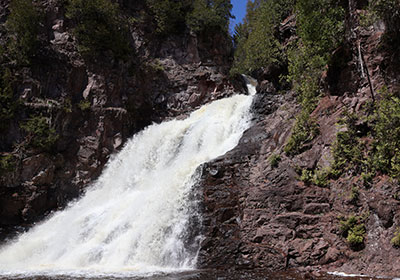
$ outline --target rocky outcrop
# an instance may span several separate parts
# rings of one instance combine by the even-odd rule
[[[382,25],[364,29],[360,27],[347,36],[348,41],[333,54],[333,60],[324,78],[326,93],[312,114],[318,122],[320,135],[306,146],[305,152],[293,157],[286,156],[283,149],[291,133],[291,128],[300,109],[292,92],[287,92],[283,95],[276,95],[277,80],[280,71],[270,66],[257,74],[259,79],[258,93],[253,104],[253,125],[243,136],[238,146],[228,153],[202,167],[202,178],[199,188],[203,194],[203,233],[205,237],[201,247],[199,259],[202,267],[284,270],[289,269],[339,271],[356,274],[399,276],[400,266],[396,260],[400,257],[400,250],[392,245],[391,241],[400,224],[400,208],[397,193],[400,189],[398,182],[385,176],[375,176],[371,187],[365,187],[360,176],[344,175],[337,180],[330,180],[327,188],[301,182],[298,170],[322,168],[330,165],[332,158],[331,151],[338,129],[337,123],[345,109],[365,116],[363,109],[372,98],[372,94],[379,98],[377,90],[386,84],[392,87],[398,86],[398,71],[389,70],[394,57],[390,49],[380,48],[383,34]],[[357,215],[365,221],[366,233],[363,247],[353,248],[344,238],[340,229],[340,220],[351,215]],[[362,74],[358,42],[365,60],[363,72],[369,71],[373,92],[366,76]],[[277,167],[272,167],[269,158],[273,155],[280,155],[280,160]],[[351,198],[352,188],[357,188],[359,198],[355,201]],[[358,13],[357,4],[350,13]]]

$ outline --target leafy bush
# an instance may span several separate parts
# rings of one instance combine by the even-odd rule
[[[85,111],[90,109],[91,105],[91,102],[88,100],[83,100],[78,104],[78,108],[79,107],[81,111]]]
[[[29,144],[33,147],[45,150],[46,151],[51,151],[59,136],[54,128],[50,127],[50,123],[49,123],[48,119],[42,116],[35,116],[31,118],[26,122],[20,126],[28,133]]]
[[[12,58],[16,60],[20,65],[29,64],[36,51],[38,44],[38,30],[40,19],[40,15],[32,0],[12,0],[10,3],[10,10],[11,12],[7,19],[6,26],[10,36],[7,48],[11,54]]]
[[[345,220],[341,220],[340,222],[340,226],[339,228],[341,233],[343,237],[347,237],[348,233],[352,227],[353,228],[358,222],[358,218],[356,216],[352,215],[351,215]]]
[[[372,168],[381,172],[392,176],[393,177],[400,178],[400,99],[398,95],[384,91],[382,100],[376,104],[375,113],[372,122],[374,136],[374,140],[372,154]]]
[[[301,181],[305,183],[307,185],[308,185],[312,182],[313,176],[313,171],[305,169],[303,169],[301,173],[300,180]]]
[[[271,167],[274,168],[278,167],[279,163],[281,160],[281,156],[278,154],[274,154],[270,156],[268,160],[269,160]]]
[[[357,130],[356,123],[358,119],[357,115],[345,112],[345,117],[339,122],[345,130],[337,132],[336,140],[333,145],[332,149],[332,153],[334,161],[332,168],[336,170],[338,174],[342,174],[342,173],[350,170],[356,174],[363,170],[368,168],[366,165],[366,160],[364,154],[365,147],[357,134]]]
[[[365,226],[362,222],[362,218],[351,215],[345,220],[341,220],[340,223],[340,231],[343,237],[345,237],[348,242],[353,249],[355,249],[360,248],[361,244],[362,246],[364,241],[366,231]]]
[[[292,130],[292,133],[284,149],[285,153],[290,156],[296,155],[300,153],[304,150],[304,145],[309,142],[313,140],[319,133],[319,129],[318,125],[314,119],[310,117],[309,113],[303,111],[296,117],[296,121]]]
[[[346,239],[352,247],[357,247],[363,244],[365,236],[365,228],[364,224],[359,224],[357,225],[356,225],[349,230],[348,235]]]
[[[12,154],[0,154],[0,175],[2,175],[7,172],[12,171],[12,170],[15,166],[15,160]]]
[[[17,103],[13,97],[13,90],[11,84],[12,78],[12,74],[10,70],[6,68],[2,74],[1,72],[0,81],[0,132],[7,128],[10,120],[13,119],[15,111],[17,107]]]
[[[363,183],[364,187],[368,188],[371,187],[373,180],[374,176],[375,178],[375,173],[373,172],[363,172],[362,171],[361,176]]]
[[[396,231],[396,232],[394,236],[391,240],[391,244],[396,247],[400,247],[400,230]]]
[[[118,4],[108,0],[69,0],[66,9],[66,16],[73,21],[76,25],[74,29],[74,33],[78,41],[80,53],[89,58],[92,58],[108,51],[112,52],[114,57],[118,59],[124,59],[131,51],[127,37],[127,27],[125,23],[121,18]]]
[[[321,187],[327,187],[328,185],[328,180],[330,176],[330,174],[329,169],[317,169],[314,174],[313,179],[313,183],[318,186]]]
[[[354,204],[358,201],[359,197],[359,190],[357,186],[353,186],[350,193],[349,197],[349,201]]]
[[[299,179],[305,183],[306,185],[313,184],[320,187],[327,187],[329,182],[328,181],[330,177],[330,170],[326,168],[322,168],[324,169],[311,170],[303,169],[301,173],[301,175]]]

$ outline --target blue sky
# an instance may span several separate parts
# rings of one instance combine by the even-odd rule
[[[233,30],[235,25],[240,22],[241,22],[244,17],[246,12],[246,8],[247,0],[231,0],[231,2],[233,6],[232,13],[236,18],[231,20],[230,27],[231,31]]]

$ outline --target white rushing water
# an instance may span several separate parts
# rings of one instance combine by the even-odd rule
[[[123,150],[110,160],[103,173],[82,198],[20,236],[16,240],[0,249],[0,275],[37,274],[77,274],[92,275],[132,273],[136,274],[165,271],[176,271],[194,268],[201,236],[190,236],[188,226],[192,218],[196,216],[196,202],[190,197],[195,191],[194,186],[199,175],[195,172],[199,165],[223,154],[235,147],[245,129],[249,127],[252,96],[238,95],[205,105],[193,113],[186,120],[175,120],[151,126],[133,137],[125,146]],[[249,85],[250,92],[254,94],[255,86]]]

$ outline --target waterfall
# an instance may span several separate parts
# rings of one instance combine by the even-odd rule
[[[195,268],[196,260],[201,237],[188,237],[188,225],[191,219],[197,215],[196,202],[190,198],[199,176],[196,171],[199,165],[224,154],[236,146],[244,131],[249,127],[252,96],[255,92],[254,85],[249,84],[250,95],[239,95],[219,100],[203,106],[184,120],[174,120],[150,126],[130,139],[122,150],[110,160],[99,179],[89,187],[85,194],[62,211],[56,212],[43,222],[4,246],[0,250],[0,275],[54,274],[59,275],[83,274],[88,275],[131,274],[176,271]]]

